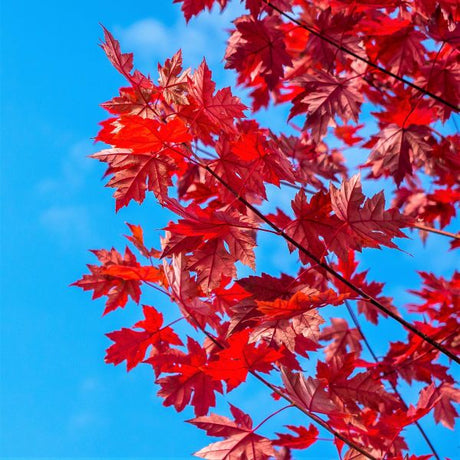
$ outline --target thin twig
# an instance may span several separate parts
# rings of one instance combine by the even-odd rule
[[[414,223],[413,225],[412,223],[412,227],[417,228],[424,231],[438,234],[449,237],[455,239],[459,239],[460,241],[460,232],[458,233],[454,233],[446,231],[432,227],[427,226],[423,224],[418,223]]]

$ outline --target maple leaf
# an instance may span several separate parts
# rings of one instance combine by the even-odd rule
[[[410,221],[396,209],[384,210],[385,200],[383,191],[366,200],[363,194],[359,175],[356,175],[344,182],[339,190],[331,184],[330,188],[331,204],[336,216],[344,223],[336,230],[333,241],[327,237],[329,243],[337,254],[347,254],[350,248],[360,251],[365,247],[379,248],[383,245],[393,248],[398,248],[391,240],[396,237],[406,237],[399,229],[408,225]]]
[[[225,437],[225,440],[213,443],[197,452],[193,455],[210,460],[234,460],[238,459],[255,460],[267,460],[275,454],[271,441],[266,438],[255,433],[253,428],[252,419],[246,414],[234,406],[230,404],[230,409],[235,420],[233,421],[226,417],[215,414],[204,417],[198,417],[187,422],[193,424],[199,428],[204,429],[209,436]]]
[[[426,88],[431,92],[449,101],[456,107],[460,107],[460,90],[458,87],[458,82],[460,78],[460,68],[455,53],[452,53],[435,60],[434,62],[430,62],[421,66],[421,71],[415,81],[417,85]],[[452,108],[443,104],[436,104],[441,120],[444,122],[449,118],[452,112]]]
[[[441,423],[448,428],[454,430],[455,418],[459,416],[452,403],[460,403],[460,390],[444,382],[437,390],[436,394],[440,396],[439,400],[435,403],[434,410],[434,418],[437,423]]]
[[[180,339],[169,326],[163,328],[163,316],[154,307],[143,305],[144,320],[137,322],[133,327],[144,329],[140,331],[125,328],[105,335],[114,342],[107,350],[105,362],[117,365],[125,359],[128,372],[143,360],[146,352],[150,345],[164,352],[170,345],[183,345]]]
[[[337,225],[337,221],[330,217],[331,205],[329,195],[322,192],[318,192],[312,196],[308,204],[305,193],[302,189],[296,195],[291,205],[296,217],[290,224],[285,227],[286,233],[301,245],[320,258],[326,251],[326,246],[321,236],[334,233]],[[311,261],[307,255],[299,251],[300,260],[305,264]],[[290,243],[287,244],[291,252],[296,248]]]
[[[293,160],[296,165],[294,173],[296,181],[305,184],[311,184],[316,189],[324,191],[325,189],[324,185],[320,178],[337,181],[337,174],[344,176],[346,173],[346,168],[343,163],[344,159],[340,152],[336,150],[329,151],[324,143],[318,145],[310,139],[305,131],[300,138],[292,136],[287,137],[283,135],[277,137],[277,141],[279,148],[283,151],[285,155]]]
[[[203,293],[197,281],[190,273],[186,267],[187,263],[186,257],[182,254],[178,256],[173,256],[170,264],[165,260],[163,261],[165,274],[171,293],[171,299],[178,304],[181,311],[184,316],[194,328],[200,327],[204,328],[208,324],[216,328],[220,321],[216,314],[215,310],[210,303],[202,301],[199,297],[203,297]]]
[[[426,38],[421,32],[410,25],[388,35],[380,37],[376,40],[376,51],[378,58],[385,66],[385,68],[398,75],[409,74],[417,70],[420,64],[425,61],[425,55],[426,51],[421,42]]]
[[[215,406],[215,391],[222,392],[222,383],[213,379],[206,373],[203,368],[207,363],[207,355],[205,350],[194,340],[188,337],[187,345],[188,353],[181,358],[171,370],[178,373],[157,379],[156,383],[160,385],[159,396],[164,398],[163,404],[166,406],[174,405],[175,409],[180,412],[190,403],[194,408],[196,416],[207,414],[209,407]]]
[[[359,354],[362,349],[362,347],[360,343],[361,337],[357,329],[350,329],[345,319],[339,318],[331,318],[331,326],[324,328],[321,334],[321,340],[334,340],[326,348],[325,352],[327,357],[330,358],[336,355],[337,353],[346,354],[348,349]]]
[[[273,368],[274,363],[284,356],[278,351],[271,348],[264,342],[257,346],[255,343],[248,343],[249,337],[249,331],[246,330],[232,334],[227,340],[228,346],[217,354],[217,360],[210,362],[206,372],[215,379],[225,380],[227,384],[227,393],[245,381],[249,371],[257,371],[265,373],[269,373]]]
[[[114,67],[123,75],[129,80],[131,80],[130,74],[133,68],[133,53],[122,53],[120,48],[120,44],[106,28],[102,26],[104,32],[105,42],[101,44],[101,46]]]
[[[168,186],[172,184],[171,175],[183,161],[183,156],[187,155],[183,150],[182,143],[188,142],[191,138],[181,119],[175,118],[164,124],[155,120],[134,116],[124,116],[118,120],[112,121],[104,127],[99,134],[97,139],[115,145],[115,148],[104,150],[91,156],[109,165],[104,176],[113,175],[106,186],[116,188],[115,194],[117,211],[122,207],[127,205],[132,199],[140,203],[144,200],[146,190],[151,190],[160,201],[166,200]]]
[[[260,276],[251,276],[237,280],[237,283],[241,286],[248,292],[254,295],[257,300],[264,301],[273,301],[279,298],[290,298],[295,292],[296,284],[294,278],[283,273],[277,278],[262,272]]]
[[[212,74],[204,59],[201,64],[191,77],[188,78],[188,86],[189,90],[188,97],[190,105],[181,106],[180,116],[188,121],[192,130],[205,144],[212,144],[212,139],[211,134],[222,131],[233,134],[236,132],[234,124],[235,119],[245,118],[244,111],[247,107],[243,105],[238,97],[233,96],[229,87],[218,90],[214,95],[215,88],[215,84],[212,80]]]
[[[346,407],[355,413],[359,413],[361,409],[356,403],[359,403],[366,407],[379,411],[399,408],[399,402],[394,396],[386,392],[380,380],[368,372],[361,372],[350,377],[350,375],[355,369],[355,357],[354,353],[349,353],[345,355],[338,354],[329,359],[327,363],[318,362],[317,367],[317,376],[327,381],[327,388],[329,393],[333,398],[336,404],[343,408]]]
[[[196,272],[198,276],[197,279],[204,292],[209,292],[220,285],[222,277],[227,277],[234,278],[236,275],[236,270],[234,264],[234,259],[226,250],[223,243],[216,238],[196,250],[189,259],[187,266],[188,269]]]
[[[206,9],[211,10],[214,3],[219,4],[222,11],[226,5],[228,0],[173,0],[173,3],[182,3],[181,9],[187,22],[193,17],[197,15]]]
[[[253,249],[256,245],[255,230],[257,223],[248,217],[228,208],[216,209],[202,209],[194,204],[184,209],[176,200],[169,200],[165,203],[167,207],[183,217],[176,223],[170,223],[166,229],[173,235],[183,235],[187,237],[182,240],[188,251],[192,248],[186,244],[189,240],[198,243],[194,246],[199,247],[198,241],[194,238],[200,236],[200,241],[225,241],[229,254],[238,260],[255,270],[255,257]],[[162,253],[164,254],[171,252],[167,242]],[[176,252],[180,249],[180,245],[173,250]]]
[[[323,381],[309,377],[307,379],[300,373],[294,373],[283,367],[281,370],[282,379],[285,387],[285,391],[287,395],[295,404],[309,412],[316,412],[326,414],[337,412],[337,407],[332,401],[329,395],[326,393]]]
[[[306,351],[314,351],[319,347],[318,343],[320,335],[319,326],[325,321],[316,310],[312,310],[296,316],[290,320],[285,319],[275,320],[263,320],[263,318],[258,318],[260,323],[256,326],[251,334],[251,341],[263,340],[272,345],[283,346],[292,353],[297,353],[306,356]]]
[[[420,272],[419,273],[423,280],[423,289],[408,291],[416,295],[425,301],[422,305],[415,304],[409,305],[409,310],[413,312],[417,312],[428,315],[433,321],[447,322],[450,318],[454,318],[458,316],[458,307],[460,296],[460,272],[457,271],[453,273],[451,281],[444,278],[436,276],[432,273]]]
[[[303,128],[310,128],[312,137],[317,143],[326,134],[328,126],[335,125],[334,117],[338,116],[345,122],[352,119],[356,122],[358,121],[360,106],[363,100],[361,93],[359,91],[359,86],[356,78],[339,78],[327,73],[323,71],[319,71],[311,75],[306,75],[298,78],[295,82],[304,90],[293,99],[289,119],[302,113],[307,113],[307,118]]]
[[[187,104],[188,100],[186,96],[188,77],[190,73],[190,68],[182,72],[182,53],[180,49],[171,59],[166,59],[164,66],[158,65],[159,79],[159,86],[161,89],[162,94],[167,103]]]
[[[413,171],[413,164],[417,161],[424,161],[431,149],[425,138],[430,135],[430,129],[425,126],[412,125],[406,128],[402,128],[394,124],[390,124],[380,131],[378,135],[374,136],[373,140],[365,145],[365,147],[373,145],[373,149],[366,166],[371,167],[373,176],[378,177],[382,175],[392,175],[395,181],[398,186],[406,176],[412,175]]]
[[[226,63],[225,67],[235,69],[240,72],[244,72],[243,81],[252,82],[258,75],[264,79],[269,89],[273,89],[284,75],[283,67],[293,64],[287,52],[282,31],[278,29],[280,22],[276,16],[267,16],[260,19],[249,16],[243,16],[234,21],[236,28],[230,37],[225,56]]]
[[[307,430],[307,428],[303,426],[299,426],[287,425],[286,427],[295,433],[297,435],[276,433],[279,439],[272,441],[274,445],[278,445],[283,446],[290,448],[297,449],[306,449],[311,445],[316,442],[319,435],[319,431],[317,429],[314,425],[310,424]]]
[[[124,307],[128,300],[128,296],[132,298],[136,303],[139,303],[141,291],[140,289],[141,281],[140,273],[133,277],[137,270],[142,270],[142,268],[129,248],[124,249],[126,250],[123,258],[119,252],[112,248],[110,251],[104,250],[92,250],[102,265],[88,265],[91,274],[85,275],[79,280],[72,284],[85,290],[93,290],[93,300],[102,296],[107,296],[106,306],[103,315],[119,307]],[[150,267],[145,267],[147,276],[151,276]],[[126,277],[126,272],[121,271],[126,270],[131,274]],[[111,267],[115,267],[111,273]],[[118,274],[122,272],[122,277]]]
[[[325,36],[351,51],[356,55],[365,58],[366,54],[363,48],[361,38],[353,32],[354,27],[359,18],[358,15],[347,14],[345,11],[338,11],[332,12],[332,8],[321,9],[318,16],[312,13],[318,10],[304,10],[303,20],[318,33],[314,34],[309,34],[307,43],[305,47],[308,52],[308,56],[313,60],[321,64],[321,67],[330,68],[335,65],[335,60],[338,59],[343,65],[349,57],[349,55],[323,39]]]
[[[127,205],[132,200],[142,203],[145,198],[145,194],[147,190],[153,191],[157,198],[162,202],[168,195],[168,187],[172,185],[171,174],[176,168],[173,162],[169,159],[152,153],[138,154],[132,154],[132,152],[125,149],[118,149],[114,148],[101,151],[91,156],[109,165],[105,175],[114,175],[105,186],[117,189],[113,195],[116,201],[116,211]]]

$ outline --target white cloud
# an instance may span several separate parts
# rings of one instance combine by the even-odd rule
[[[96,425],[100,425],[102,419],[98,415],[90,411],[83,411],[76,413],[71,416],[69,422],[69,429],[72,433],[75,430],[79,430],[88,429]]]
[[[89,214],[87,208],[83,206],[65,205],[56,205],[48,208],[40,214],[40,223],[49,233],[57,237],[59,244],[65,247],[70,246],[76,242],[85,242],[89,244],[94,241],[91,229]]]
[[[151,72],[156,69],[156,62],[162,62],[167,58],[172,56],[178,49],[182,49],[185,66],[197,67],[205,56],[210,67],[222,67],[222,62],[228,36],[227,30],[232,27],[231,21],[244,11],[239,3],[229,5],[221,14],[218,8],[214,8],[211,14],[205,13],[193,19],[186,25],[183,17],[179,15],[173,24],[166,25],[153,18],[146,18],[136,22],[125,28],[119,26],[114,29],[115,36],[121,42],[121,46],[124,51],[133,51],[136,63],[141,69],[144,65]]]
[[[87,377],[81,382],[80,387],[80,391],[83,393],[88,393],[96,391],[101,389],[101,383],[97,378],[91,377]]]
[[[37,183],[36,188],[39,193],[43,195],[52,195],[59,194],[59,196],[66,196],[83,186],[85,181],[86,177],[93,168],[95,161],[91,161],[88,157],[95,150],[90,140],[82,140],[70,146],[68,154],[64,157],[62,161],[60,174],[56,177],[48,177],[43,179]]]

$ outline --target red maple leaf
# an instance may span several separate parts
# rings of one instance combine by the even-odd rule
[[[191,70],[189,69],[182,71],[182,53],[180,49],[171,59],[166,59],[164,66],[158,65],[159,79],[159,85],[162,94],[166,102],[169,103],[186,104],[188,101],[186,96],[187,86],[187,79]]]
[[[189,141],[191,137],[182,121],[177,118],[171,119],[168,123],[164,124],[157,121],[136,116],[124,116],[119,119],[113,119],[105,125],[96,139],[111,144],[116,148],[107,149],[91,156],[109,165],[104,176],[113,175],[106,186],[115,188],[116,210],[126,205],[133,199],[140,203],[144,200],[146,190],[152,190],[160,201],[164,201],[167,197],[167,187],[172,184],[171,177],[174,171],[182,165],[184,156],[188,155],[181,145]]]
[[[163,327],[163,316],[155,308],[143,305],[144,320],[138,322],[132,327],[143,329],[141,332],[126,328],[106,334],[108,338],[115,342],[107,350],[105,361],[117,365],[125,359],[128,372],[140,362],[143,361],[146,352],[149,346],[153,346],[158,350],[163,352],[171,345],[182,345],[182,341],[170,327]]]
[[[312,196],[308,204],[305,193],[301,190],[297,194],[291,205],[296,217],[291,223],[285,227],[286,233],[301,245],[320,258],[327,250],[322,236],[335,233],[337,225],[337,220],[330,216],[331,206],[329,195],[322,192],[319,192]],[[300,260],[304,263],[308,263],[310,260],[307,255],[299,250]],[[291,252],[296,248],[291,243],[287,243]]]
[[[360,335],[358,330],[354,328],[350,329],[345,319],[339,318],[331,318],[331,325],[323,329],[321,335],[321,340],[334,340],[325,348],[326,357],[330,358],[334,356],[338,353],[345,354],[349,351],[359,353],[362,349],[360,342],[362,338]]]
[[[294,449],[306,449],[311,445],[316,442],[319,435],[319,432],[314,425],[310,424],[308,428],[301,426],[297,427],[297,426],[289,425],[285,426],[296,434],[295,435],[282,433],[277,433],[278,439],[274,440],[273,443],[275,445],[283,446]]]
[[[282,378],[285,388],[285,393],[295,404],[309,412],[316,412],[326,414],[337,412],[338,408],[332,401],[330,395],[327,394],[325,390],[324,381],[312,378],[312,377],[305,378],[302,373],[294,373],[284,368],[281,371]]]
[[[394,124],[390,124],[380,131],[378,135],[373,137],[364,147],[373,147],[373,149],[366,167],[371,167],[373,177],[378,177],[382,175],[392,175],[398,186],[406,176],[411,176],[413,172],[413,165],[417,163],[425,161],[431,149],[431,147],[426,139],[430,134],[430,129],[425,126],[412,125],[406,128],[402,128]]]
[[[92,250],[102,265],[88,265],[91,274],[85,275],[79,280],[72,284],[85,290],[93,290],[93,300],[102,296],[107,296],[106,306],[103,315],[119,307],[125,307],[129,296],[137,303],[139,303],[141,291],[140,286],[142,281],[141,272],[136,272],[136,270],[144,271],[147,277],[152,277],[151,267],[141,267],[134,255],[129,248],[126,248],[124,257],[113,248],[109,251],[103,250]],[[157,273],[156,269],[152,269]]]
[[[190,403],[194,408],[196,415],[203,415],[207,413],[210,407],[215,406],[215,391],[222,392],[222,384],[209,376],[205,371],[208,360],[206,351],[194,340],[189,337],[187,343],[188,353],[178,357],[176,362],[167,372],[176,372],[175,374],[157,379],[156,383],[160,385],[160,389],[157,394],[164,399],[163,405],[167,406],[174,405],[175,409],[180,412]]]
[[[393,248],[397,247],[391,240],[396,237],[405,237],[400,228],[408,226],[410,220],[404,216],[396,209],[384,210],[385,200],[383,191],[366,200],[363,194],[359,175],[356,175],[344,182],[339,190],[331,184],[330,191],[332,208],[341,223],[332,234],[326,235],[329,246],[338,254],[348,254],[349,248],[360,251],[365,247],[379,248],[383,245]]]
[[[454,429],[455,419],[459,416],[452,403],[460,403],[460,390],[449,384],[443,383],[436,391],[436,395],[440,396],[439,400],[435,403],[434,412],[434,418],[437,423],[441,423],[448,428]]]
[[[191,77],[188,78],[188,95],[189,105],[181,106],[180,116],[188,121],[193,132],[206,144],[212,144],[212,134],[216,134],[222,131],[234,134],[236,131],[234,124],[236,119],[240,119],[246,117],[243,112],[246,108],[241,102],[238,97],[233,96],[229,87],[218,90],[214,95],[215,88],[215,84],[212,80],[212,74],[204,59],[201,64]]]
[[[226,68],[231,68],[241,72],[241,80],[250,82],[255,80],[256,76],[261,76],[265,81],[269,89],[273,89],[284,75],[283,67],[291,65],[292,61],[286,51],[283,32],[278,28],[280,21],[276,15],[266,16],[261,19],[249,16],[242,16],[234,22],[236,28],[230,37],[225,56]]]
[[[230,409],[235,420],[233,421],[226,417],[215,414],[204,417],[198,417],[194,419],[188,420],[188,422],[206,431],[209,436],[225,437],[226,439],[210,445],[193,454],[199,457],[211,460],[224,459],[236,459],[238,458],[250,460],[267,460],[276,454],[275,453],[271,441],[266,438],[255,433],[253,427],[252,418],[234,406],[230,404]]]
[[[399,31],[390,33],[386,36],[381,36],[376,39],[376,46],[374,50],[378,58],[384,65],[386,69],[399,75],[409,74],[418,69],[421,63],[425,61],[425,49],[421,41],[427,38],[420,32],[411,25],[401,28]]]
[[[304,90],[293,99],[289,119],[302,113],[307,113],[307,118],[303,128],[310,128],[312,137],[317,143],[326,134],[328,126],[335,125],[334,117],[338,116],[345,122],[351,119],[357,123],[361,104],[363,100],[361,93],[359,91],[359,81],[355,78],[338,78],[323,71],[316,72],[312,75],[305,75],[295,81]]]
[[[268,373],[272,370],[275,362],[282,358],[283,354],[272,348],[271,349],[265,341],[258,345],[254,343],[248,343],[249,339],[249,331],[245,330],[240,332],[235,333],[228,338],[226,348],[217,354],[217,360],[210,362],[207,368],[207,373],[217,380],[225,380],[227,384],[227,390],[228,392],[235,388],[245,381],[247,376],[248,372],[253,371]]]
[[[211,10],[212,6],[217,2],[220,6],[222,11],[226,5],[228,0],[173,0],[173,3],[182,3],[181,9],[187,22],[193,17],[197,15],[206,9]]]

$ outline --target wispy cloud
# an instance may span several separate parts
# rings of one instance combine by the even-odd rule
[[[42,204],[42,208],[39,214],[39,223],[48,233],[54,237],[57,245],[65,249],[77,244],[93,244],[95,239],[94,230],[91,224],[90,210],[86,201],[85,194],[95,163],[86,157],[95,151],[90,140],[82,140],[71,145],[67,154],[63,156],[59,172],[53,176],[45,177],[34,186]]]
[[[186,27],[184,17],[178,16],[173,24],[166,25],[153,18],[145,18],[125,28],[119,26],[114,28],[114,33],[121,43],[123,50],[134,52],[136,62],[141,68],[145,66],[148,71],[152,71],[157,62],[163,62],[166,58],[170,57],[181,47],[185,66],[197,67],[205,55],[209,67],[222,67],[222,61],[228,36],[227,30],[232,27],[231,20],[238,16],[244,10],[240,4],[236,3],[229,5],[221,14],[216,7],[211,14],[205,13],[191,20]]]
[[[70,146],[69,150],[67,155],[63,157],[60,174],[55,177],[46,177],[39,181],[36,186],[36,190],[43,195],[54,195],[59,194],[60,197],[67,196],[74,193],[78,189],[82,187],[89,172],[93,169],[95,162],[87,158],[91,153],[94,153],[94,148],[90,140],[82,140]]]
[[[73,245],[76,242],[80,243],[85,242],[89,243],[93,240],[88,209],[84,206],[72,205],[56,205],[44,210],[40,217],[40,222],[43,227],[52,234],[56,236],[60,245],[66,247]]]
[[[95,408],[95,400],[100,401],[104,389],[101,383],[97,378],[89,376],[84,378],[79,384],[76,398],[77,408],[69,416],[67,425],[69,432],[75,435],[83,431],[87,431],[106,424],[107,420],[102,414],[100,410]]]

